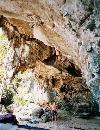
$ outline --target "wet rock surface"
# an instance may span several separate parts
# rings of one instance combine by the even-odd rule
[[[8,123],[17,124],[18,122],[16,119],[16,118],[13,114],[9,113],[7,114],[0,115],[0,123]]]

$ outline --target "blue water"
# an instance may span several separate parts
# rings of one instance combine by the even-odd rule
[[[49,130],[47,129],[41,128],[29,126],[30,125],[13,125],[9,123],[6,124],[0,123],[0,130],[17,130],[18,127],[19,129],[20,130],[20,127],[22,130],[22,128],[26,130]]]

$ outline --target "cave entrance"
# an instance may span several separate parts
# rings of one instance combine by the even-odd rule
[[[55,64],[57,58],[56,58],[56,55],[55,54],[53,56],[48,59],[47,59],[44,61],[46,64],[51,65],[53,66],[54,65],[54,67],[56,67],[57,68],[58,65],[58,68],[60,70],[60,67],[61,67],[61,70],[64,70],[66,72],[67,71],[71,75],[75,77],[81,77],[82,75],[81,75],[81,72],[80,69],[78,69],[74,64],[69,62],[69,65],[67,66],[64,63],[65,67],[63,67],[63,65],[61,66],[59,64]],[[33,87],[34,89],[33,91],[34,91],[34,96],[33,95],[31,95],[31,92],[30,95],[24,96],[23,97],[20,97],[18,96],[18,97],[16,97],[17,99],[14,100],[17,100],[18,102],[20,102],[21,105],[24,105],[26,103],[26,99],[23,98],[23,97],[29,98],[27,96],[32,97],[33,98],[34,97],[34,100],[37,100],[37,99],[40,100],[43,99],[43,100],[48,100],[48,93],[45,92],[44,89],[40,89],[38,83],[34,83],[35,84],[35,87]],[[6,31],[8,31],[7,33],[8,33],[7,37],[5,36],[5,34],[3,33],[2,28],[0,28],[0,38],[1,38],[1,42],[0,45],[1,45],[1,48],[0,49],[2,50],[0,51],[1,53],[0,53],[2,55],[0,60],[1,60],[1,64],[3,64],[3,60],[6,54],[7,54],[7,48],[9,46],[8,38],[10,40],[13,39],[13,31],[15,31],[15,30],[13,30],[11,34],[8,28],[6,28]],[[20,81],[17,81],[17,82],[15,86],[16,88],[13,88],[17,90],[18,87],[18,85],[20,86],[21,84],[20,83],[21,83],[21,81],[22,81],[22,84],[24,84],[25,83],[25,86],[28,86],[28,87],[26,87],[26,90],[28,88],[29,89],[30,88],[31,89],[31,87],[30,86],[32,85],[32,86],[34,86],[34,85],[32,85],[33,81],[30,83],[30,79],[29,82],[28,82],[28,79],[24,79]],[[2,78],[1,79],[3,79],[4,78],[4,75],[6,73],[5,70],[2,65],[0,67],[2,67],[2,69],[0,68],[0,70],[4,70],[3,75],[1,75],[1,73],[0,73],[0,76],[2,76]],[[20,95],[22,94],[22,92],[24,92],[25,89],[25,87],[23,87],[24,89],[20,88],[21,89],[23,90],[21,91]],[[52,80],[52,84],[55,85],[55,81],[54,80]],[[16,80],[20,80],[18,76]],[[1,49],[1,48],[4,48],[4,52],[2,51],[3,49]],[[29,93],[31,90],[26,92]],[[13,26],[13,29],[16,29],[14,28],[15,26]],[[12,25],[10,29],[12,29]],[[26,77],[29,75],[27,74]],[[18,33],[18,31],[15,32]],[[25,82],[28,82],[27,84]],[[43,97],[43,95],[46,95]],[[0,81],[2,83],[2,81]],[[32,99],[30,98],[30,100]],[[27,85],[30,85],[30,86]],[[7,37],[9,37],[7,38]],[[24,67],[25,68],[25,66]],[[35,89],[36,88],[36,90]],[[39,92],[37,93],[37,92]],[[49,93],[51,93],[49,92]],[[51,97],[49,96],[49,97]],[[33,102],[33,100],[32,101]],[[4,29],[4,28],[3,28]],[[8,29],[8,30],[7,29]],[[22,35],[21,35],[22,36]],[[2,60],[1,59],[2,59]],[[6,61],[5,61],[6,62]],[[7,64],[6,64],[7,65]],[[25,64],[24,64],[25,65]],[[62,90],[63,91],[63,90]]]

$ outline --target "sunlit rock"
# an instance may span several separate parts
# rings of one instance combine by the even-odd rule
[[[8,52],[9,52],[6,62],[6,77],[9,82],[7,83],[11,83],[12,79],[20,72],[24,72],[28,69],[32,69],[35,73],[36,78],[40,84],[40,86],[45,88],[38,89],[38,83],[34,88],[34,93],[37,89],[39,93],[36,93],[36,99],[40,100],[39,95],[44,98],[43,101],[47,96],[47,92],[44,91],[44,89],[49,87],[54,88],[59,88],[55,90],[62,98],[69,99],[68,95],[70,95],[71,100],[80,90],[83,85],[82,92],[82,96],[84,87],[89,93],[91,91],[93,95],[95,100],[100,104],[99,98],[100,92],[100,48],[100,24],[99,20],[100,13],[99,8],[100,4],[98,0],[93,1],[91,0],[86,1],[82,0],[71,0],[65,1],[55,0],[29,1],[26,0],[23,5],[23,1],[17,2],[15,0],[11,1],[10,0],[6,2],[3,0],[0,3],[1,10],[0,8],[0,25],[6,34],[10,43]],[[68,91],[60,93],[59,90],[66,80],[66,89],[69,85]],[[69,92],[70,90],[69,88],[73,88],[76,92],[74,96],[74,94],[68,94],[73,92],[74,91]],[[38,67],[42,68],[44,72],[40,71]],[[43,69],[47,67],[48,71]],[[59,70],[59,74],[55,73]],[[77,87],[79,83],[79,90]],[[84,100],[83,96],[81,102]],[[50,69],[49,66],[53,66]],[[62,81],[64,77],[65,81]],[[84,83],[86,79],[86,84]],[[54,73],[50,71],[54,71]]]

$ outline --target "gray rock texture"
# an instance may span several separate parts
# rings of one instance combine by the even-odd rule
[[[52,66],[56,68],[61,72],[69,73],[72,77],[83,77],[83,82],[85,78],[87,85],[93,94],[96,101],[100,104],[100,1],[98,0],[52,0],[28,0],[24,1],[22,0],[18,1],[14,0],[0,0],[0,25],[3,29],[7,35],[10,41],[10,45],[5,65],[7,70],[6,78],[9,84],[11,80],[19,71],[23,72],[29,68],[30,68],[36,71],[36,66],[39,66],[41,63]]]

